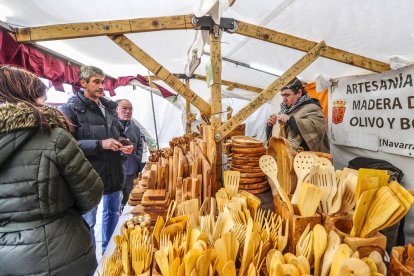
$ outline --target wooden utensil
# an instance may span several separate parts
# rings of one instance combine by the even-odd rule
[[[294,210],[290,200],[284,189],[281,187],[277,179],[277,172],[278,168],[276,162],[272,156],[266,155],[264,155],[260,158],[259,163],[261,168],[266,175],[270,178],[271,178],[277,189],[282,199],[286,204],[290,212],[294,213]]]
[[[377,192],[373,200],[370,205],[365,222],[361,230],[360,237],[364,238],[368,237],[379,229],[386,224],[389,219],[400,206],[400,203],[396,197],[388,187],[382,186]]]
[[[341,242],[340,238],[336,232],[332,230],[328,235],[328,239],[326,248],[322,264],[321,274],[319,275],[324,276],[325,276],[329,275],[329,271],[330,271],[333,258],[333,257]]]
[[[318,158],[317,156],[309,152],[304,151],[297,154],[294,159],[293,164],[294,169],[297,176],[297,184],[296,189],[292,197],[292,204],[297,204],[297,202],[301,185],[302,185],[303,179],[309,172]]]
[[[157,250],[154,255],[157,263],[160,269],[163,276],[169,276],[169,267],[167,254],[160,250]]]
[[[360,259],[356,258],[351,258],[344,260],[340,265],[340,267],[337,275],[346,276],[359,276],[372,275],[369,267],[365,262]]]
[[[300,191],[299,193],[298,204],[298,208],[301,216],[307,217],[312,216],[314,215],[320,203],[322,196],[323,192],[320,189],[320,188],[308,183],[303,182],[301,186],[299,186]]]
[[[327,244],[328,239],[327,238],[327,234],[324,227],[322,225],[318,224],[314,226],[312,234],[313,243],[314,257],[314,274],[315,276],[319,276],[320,274],[320,264],[321,258],[325,251]]]
[[[319,166],[318,177],[318,185],[324,193],[321,201],[322,205],[322,212],[325,213],[331,213],[332,209],[332,201],[337,191],[337,185],[335,171],[333,166]]]
[[[337,249],[335,253],[334,254],[333,258],[330,272],[330,276],[338,276],[342,274],[339,274],[339,273],[342,263],[343,262],[351,257],[352,253],[352,251],[349,247],[349,246],[345,244],[341,244]]]
[[[364,224],[369,207],[377,191],[377,189],[371,189],[373,190],[368,190],[363,192],[357,202],[354,215],[353,216],[353,226],[351,230],[350,235],[353,237],[358,237]]]
[[[222,270],[222,275],[229,276],[236,276],[237,274],[235,264],[236,263],[232,260],[228,260],[224,266]]]
[[[276,160],[278,168],[277,175],[277,179],[287,194],[291,193],[297,182],[296,174],[293,167],[293,161],[295,153],[292,149],[290,144],[287,139],[283,138],[278,138],[272,137],[269,141],[269,146],[267,150],[267,154],[271,156]]]
[[[353,174],[348,174],[342,183],[344,190],[344,194],[343,192],[341,207],[340,211],[343,212],[348,212],[352,210],[355,207],[356,203],[356,198],[355,194],[357,181],[357,176]]]
[[[240,177],[240,172],[238,171],[228,171],[228,170],[223,172],[223,176],[224,186],[230,198],[236,195],[238,191],[239,187]]]

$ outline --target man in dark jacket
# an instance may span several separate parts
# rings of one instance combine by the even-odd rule
[[[123,196],[121,203],[121,213],[128,200],[129,195],[133,187],[133,180],[137,177],[137,173],[141,171],[141,162],[143,150],[143,143],[140,129],[134,122],[131,118],[132,118],[133,108],[132,104],[129,100],[121,99],[116,101],[117,105],[117,111],[120,121],[124,127],[124,132],[128,139],[134,146],[134,150],[132,154],[128,155],[124,163],[125,177],[122,188],[122,192]]]
[[[80,91],[61,107],[61,111],[67,116],[74,125],[75,131],[74,135],[85,155],[92,165],[102,178],[104,185],[102,232],[102,252],[104,252],[118,221],[121,195],[120,191],[124,176],[123,171],[123,157],[120,153],[129,154],[133,151],[133,146],[123,146],[118,140],[120,136],[124,136],[123,129],[116,113],[116,103],[104,98],[104,74],[101,69],[91,66],[81,66],[79,74],[79,80],[81,85],[84,90]],[[97,207],[83,216],[90,227],[92,236],[95,245],[94,231],[94,227],[96,220]]]

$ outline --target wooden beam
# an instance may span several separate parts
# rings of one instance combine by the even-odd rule
[[[244,84],[236,83],[238,82],[233,82],[225,80],[221,80],[222,85],[224,85],[236,88],[242,89],[248,91],[259,93],[264,89],[262,88],[261,88]],[[206,81],[206,77],[201,75],[196,74],[194,75],[195,79],[202,80]]]
[[[251,101],[248,105],[243,108],[215,132],[215,140],[219,141],[225,137],[248,117],[270,99],[292,80],[296,76],[304,70],[314,61],[321,55],[326,45],[324,41],[322,41],[315,46],[303,57],[290,68],[281,76],[260,93],[256,98]]]
[[[221,70],[222,72],[221,63],[221,40],[218,32],[210,31],[210,58],[213,75],[213,83],[211,87],[211,132],[208,138],[208,147],[211,147],[208,151],[208,156],[212,169],[212,178],[210,190],[213,195],[217,192],[216,184],[222,180],[222,168],[221,170],[222,163],[222,141],[215,141],[214,134],[217,129],[222,125],[222,111]]]
[[[210,59],[212,68],[213,76],[213,83],[211,87],[211,120],[212,126],[215,130],[221,126],[222,118],[222,112],[221,107],[222,109],[221,88],[221,45],[220,36],[216,37],[211,31],[210,36]]]
[[[142,18],[122,20],[117,20],[66,24],[52,25],[36,27],[22,28],[17,28],[16,39],[19,42],[39,41],[65,39],[74,38],[89,37],[107,35],[107,36],[141,32],[158,31],[164,30],[193,29],[192,22],[193,15],[179,15],[177,16],[156,17],[148,18]]]
[[[154,59],[145,52],[125,36],[121,35],[119,36],[111,36],[110,38],[119,46],[154,74],[157,76],[172,88],[179,94],[201,111],[202,115],[206,116],[210,116],[211,112],[211,106],[206,102],[193,91],[189,88],[176,77]]]
[[[259,87],[242,84],[239,83],[226,80],[221,80],[222,85],[225,85],[229,87],[225,89],[229,91],[230,91],[236,88],[242,89],[248,91],[259,93],[264,89]],[[206,77],[202,75],[196,74],[194,74],[194,79],[206,81]],[[156,76],[150,76],[152,81],[160,80],[160,78]],[[180,74],[174,74],[178,79],[179,75]],[[144,77],[148,80],[148,76]],[[230,90],[229,88],[230,86]]]
[[[131,19],[65,24],[42,26],[38,27],[20,28],[16,28],[16,38],[17,42],[29,42],[51,40],[75,38],[99,36],[106,35],[110,36],[131,33],[167,30],[175,30],[194,29],[192,22],[193,15],[178,15],[173,16]],[[236,33],[249,37],[254,38],[298,50],[306,52],[316,45],[316,42],[311,41],[287,34],[241,21],[236,20],[238,25]],[[376,72],[382,72],[390,70],[389,64],[332,47],[327,46],[324,52],[323,57],[351,65]]]
[[[287,34],[241,21],[237,21],[238,25],[236,32],[238,34],[284,46],[301,51],[307,52],[318,43],[311,41]],[[389,64],[355,54],[331,47],[326,46],[322,56],[326,58],[355,66],[375,72],[382,72],[390,70]]]

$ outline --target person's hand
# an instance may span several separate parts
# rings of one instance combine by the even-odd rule
[[[268,118],[267,123],[268,126],[272,126],[276,123],[277,119],[277,118],[276,114],[273,114]]]
[[[110,138],[101,141],[102,149],[108,150],[117,151],[122,147],[122,144],[116,140],[112,138]]]
[[[119,148],[120,151],[125,154],[131,154],[133,152],[134,148],[134,146],[132,145],[128,145],[130,146],[123,146]]]
[[[286,124],[290,117],[291,116],[289,116],[285,114],[281,114],[277,115],[277,120]]]

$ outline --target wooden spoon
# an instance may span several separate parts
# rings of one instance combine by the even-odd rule
[[[312,236],[313,240],[314,258],[314,274],[315,276],[319,276],[320,274],[320,264],[321,258],[325,251],[327,244],[327,234],[324,227],[322,225],[318,224],[314,226]]]
[[[322,264],[321,274],[319,275],[323,276],[327,276],[329,273],[334,254],[337,249],[341,243],[340,237],[338,235],[335,231],[331,230],[328,236],[328,240]]]

